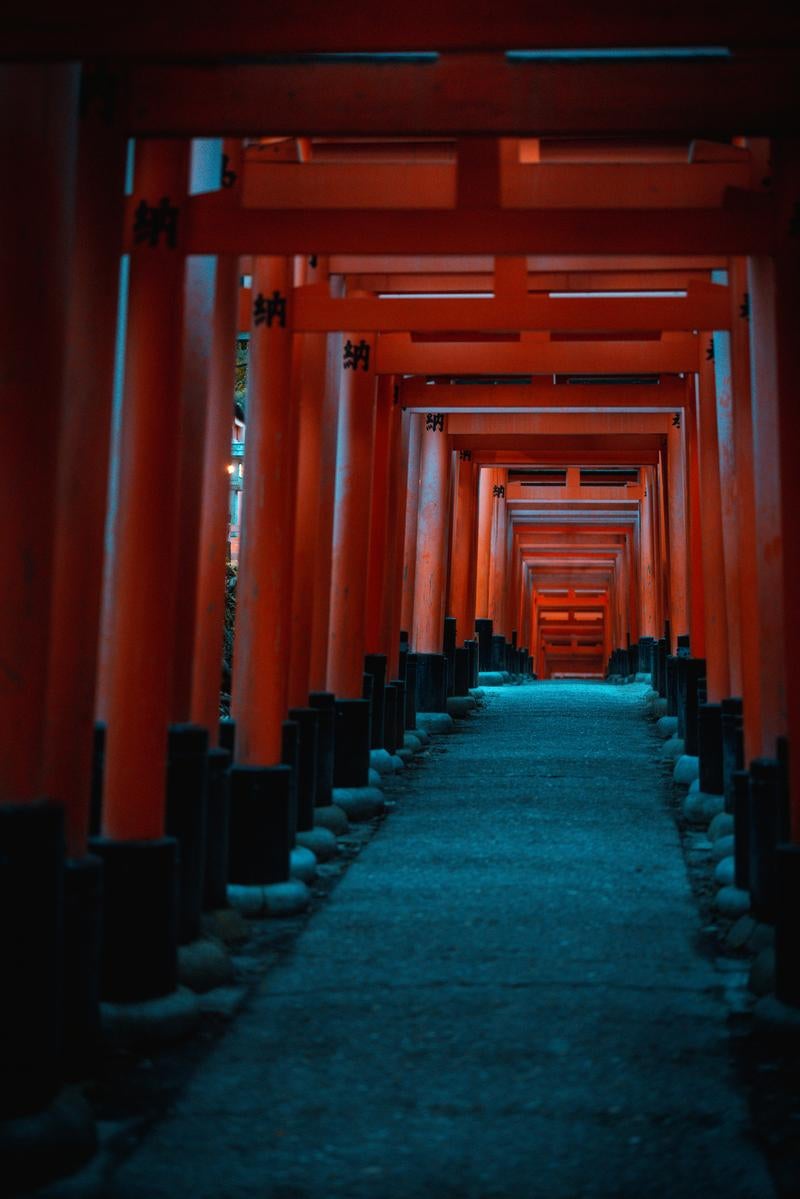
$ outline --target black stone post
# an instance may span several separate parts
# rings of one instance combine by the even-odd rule
[[[396,733],[396,723],[398,696],[396,688],[388,684],[384,689],[384,725],[383,748],[391,755],[395,754],[398,747]]]
[[[679,660],[677,656],[670,655],[666,659],[666,686],[667,714],[674,717],[678,716],[678,681],[677,664]]]
[[[403,748],[406,728],[406,684],[403,678],[398,678],[390,682],[389,686],[396,691],[394,736],[396,748]]]
[[[733,772],[731,779],[733,798],[735,869],[735,883],[738,888],[746,891],[750,889],[750,832],[751,824],[750,801],[750,776],[748,771],[739,770]]]
[[[725,810],[731,814],[734,810],[734,773],[743,769],[744,765],[743,716],[743,700],[739,697],[729,697],[722,700],[721,707],[722,769],[723,779],[723,794],[725,798]]]
[[[750,779],[749,877],[753,911],[758,919],[770,923],[774,923],[776,911],[775,851],[779,838],[780,816],[780,766],[777,761],[766,758],[756,758],[750,764]]]
[[[29,804],[0,803],[0,909],[4,915],[3,978],[0,988],[0,1049],[3,1058],[0,1074],[0,1118],[26,1115],[45,1107],[60,1087],[63,1058],[63,958],[64,834],[62,807],[42,801]]]
[[[65,860],[64,887],[64,1030],[65,1064],[70,1073],[83,1077],[97,1050],[100,1032],[100,978],[102,943],[103,891],[103,863],[97,856],[87,855],[79,860]]]
[[[775,939],[776,997],[785,1004],[800,1008],[800,844],[782,843],[776,847],[775,862],[775,886],[776,904]]]
[[[297,780],[298,776],[299,740],[299,727],[293,720],[287,720],[282,723],[282,747],[281,762],[290,769],[290,775],[289,794],[290,798],[289,817],[289,827],[290,849],[294,847],[296,842],[298,794]]]
[[[660,698],[667,699],[667,661],[668,655],[666,639],[659,639],[656,646],[656,658],[657,684],[653,684],[658,693]]]
[[[236,723],[234,719],[230,718],[221,718],[219,722],[218,731],[218,742],[220,747],[226,750],[230,753],[232,762],[235,761],[236,737]]]
[[[96,722],[94,728],[93,744],[91,796],[90,803],[90,817],[89,830],[90,836],[100,835],[102,822],[102,796],[105,758],[106,726],[104,722]]]
[[[416,692],[417,668],[417,654],[408,653],[406,660],[406,693],[405,728],[410,731],[416,727],[417,699]]]
[[[315,807],[326,807],[332,804],[332,796],[334,765],[335,719],[335,695],[329,692],[312,692],[309,696],[309,705],[318,712],[317,735],[317,759]]]
[[[200,932],[206,856],[208,773],[208,731],[201,726],[190,724],[173,724],[168,731],[167,779],[165,814],[165,830],[168,837],[175,837],[179,847],[179,943],[185,944],[197,938]]]
[[[231,771],[230,838],[229,878],[231,883],[241,885],[265,885],[288,880],[293,829],[291,803],[291,769],[285,764],[266,767],[235,765]]]
[[[174,837],[143,841],[117,841],[100,837],[90,841],[91,851],[102,859],[104,892],[101,967],[101,998],[110,1002],[129,1003],[158,998],[174,991],[177,985],[178,905],[178,843]]]
[[[491,671],[502,672],[507,669],[507,664],[505,660],[505,652],[506,646],[504,636],[493,634],[491,640]]]
[[[208,755],[208,784],[206,857],[203,894],[203,910],[212,911],[227,907],[228,861],[229,851],[230,770],[231,754],[226,748],[210,748]]]
[[[454,651],[454,677],[453,694],[456,696],[467,696],[469,689],[469,651],[465,648],[456,648]]]
[[[468,688],[474,688],[478,686],[478,642],[474,639],[464,641],[464,647],[468,653]]]
[[[694,658],[686,658],[685,663],[684,678],[685,682],[684,699],[684,726],[685,754],[694,756],[698,756],[698,714],[701,680],[705,678],[706,670],[706,663],[704,659]]]
[[[334,787],[347,788],[367,786],[369,781],[369,760],[371,733],[370,724],[371,713],[369,699],[336,699],[335,705],[334,772],[333,779]]]
[[[474,621],[479,650],[479,671],[485,672],[492,669],[492,636],[493,624],[492,620],[485,618],[479,618]]]
[[[444,655],[416,653],[416,698],[417,710],[421,712],[446,712],[446,702],[447,660]]]
[[[454,692],[456,639],[456,619],[452,617],[445,617],[443,635],[443,652],[447,662],[447,679],[446,694],[451,696]]]
[[[699,706],[697,722],[699,769],[699,787],[701,792],[713,794],[723,794],[722,725],[722,704],[704,703]]]
[[[384,747],[384,708],[385,702],[384,691],[386,683],[387,657],[382,654],[370,654],[365,657],[365,673],[372,676],[373,682],[371,697],[372,703],[371,748],[378,749]]]
[[[318,710],[312,707],[291,708],[288,713],[289,721],[294,722],[298,730],[297,745],[296,786],[297,799],[296,820],[296,830],[302,832],[310,831],[314,825],[314,812],[317,788],[318,740],[318,727],[321,719]]]

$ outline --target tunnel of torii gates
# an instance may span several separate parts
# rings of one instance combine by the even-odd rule
[[[488,671],[549,678],[647,675],[678,719],[706,790],[735,796],[738,835],[748,839],[752,904],[778,927],[778,986],[783,999],[800,1004],[796,923],[800,786],[800,698],[789,682],[800,655],[800,423],[798,79],[780,19],[770,48],[699,61],[513,62],[498,47],[548,43],[665,44],[657,13],[561,28],[551,12],[539,40],[498,18],[486,49],[468,17],[442,26],[437,12],[343,27],[359,48],[413,49],[418,27],[452,51],[382,62],[303,60],[304,49],[342,51],[330,14],[270,16],[263,7],[246,25],[175,24],[186,44],[142,12],[108,29],[62,17],[48,30],[15,13],[0,77],[2,143],[0,453],[0,774],[3,919],[16,933],[2,992],[5,1117],[42,1109],[97,1038],[99,1003],[139,1003],[176,990],[176,946],[197,937],[201,911],[226,905],[226,885],[269,886],[289,877],[290,850],[338,788],[367,786],[371,748],[394,751],[422,712],[444,712]],[[231,719],[219,722],[236,339],[249,345]],[[687,8],[666,36],[704,45],[710,18]],[[735,3],[712,41],[742,45]],[[215,62],[251,47],[270,61]],[[164,51],[148,63],[150,35]]]

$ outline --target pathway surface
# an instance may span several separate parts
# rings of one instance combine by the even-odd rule
[[[115,1176],[113,1199],[575,1199],[587,1197],[760,1199],[773,1194],[765,1167],[748,1139],[746,1102],[733,1077],[717,973],[695,947],[699,926],[650,728],[641,715],[641,688],[558,682],[493,690],[486,710],[414,771],[416,781],[299,938],[291,958],[271,972],[190,1082],[170,1117],[159,1124]]]

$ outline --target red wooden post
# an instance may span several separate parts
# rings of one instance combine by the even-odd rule
[[[420,458],[422,437],[423,417],[418,414],[410,415],[409,434],[407,488],[403,558],[403,584],[402,595],[401,628],[410,635],[413,627],[416,565],[418,513],[420,476]]]
[[[446,698],[445,660],[442,656],[445,609],[445,578],[448,538],[450,450],[446,429],[446,418],[440,414],[431,414],[426,419],[427,426],[422,435],[413,628],[412,645],[417,655],[417,685],[418,707],[420,711],[444,711]]]
[[[301,349],[295,393],[298,410],[298,443],[294,563],[292,587],[292,633],[289,674],[289,701],[291,708],[307,704],[309,690],[324,689],[324,668],[318,678],[312,667],[315,611],[324,606],[326,613],[329,600],[329,578],[320,578],[320,565],[326,558],[321,546],[319,534],[325,507],[330,507],[332,499],[325,496],[323,447],[326,431],[326,382],[328,338],[325,334],[305,334],[296,338]],[[329,292],[327,259],[317,259],[316,266],[307,266],[306,285]],[[330,563],[330,549],[328,545],[326,560]]]
[[[231,453],[231,399],[235,383],[235,351],[239,278],[236,258],[217,258],[213,316],[213,328],[208,381],[208,407],[203,452],[203,480],[200,518],[198,567],[192,660],[191,721],[209,729],[210,744],[215,746],[218,741],[219,700],[221,669],[222,635],[225,605],[225,576],[230,479],[227,469]]]
[[[120,448],[119,504],[114,532],[114,569],[111,581],[112,651],[106,660],[108,701],[103,824],[105,834],[114,839],[155,839],[163,836],[166,740],[173,654],[173,619],[175,586],[177,471],[180,411],[175,399],[178,392],[183,305],[184,262],[180,250],[184,230],[189,144],[172,141],[152,141],[137,144],[134,196],[136,228],[130,270],[124,410]]]
[[[119,252],[123,215],[126,142],[120,129],[90,102],[81,119],[77,190],[78,231],[72,260],[65,379],[65,396],[58,469],[52,614],[50,636],[43,791],[65,805],[68,854],[76,860],[84,857],[89,829],[89,810],[92,785],[92,754],[99,636],[120,256]]]
[[[707,667],[707,688],[709,702],[719,702],[731,693],[730,671],[727,593],[725,582],[725,562],[723,538],[723,517],[717,416],[719,409],[715,395],[715,369],[705,353],[697,378],[697,413],[700,499],[702,511],[702,562],[705,603],[705,639]],[[704,346],[711,347],[713,343],[711,334],[703,334]]]
[[[237,721],[237,765],[272,766],[281,762],[282,725],[287,709],[287,669],[291,624],[291,576],[294,550],[291,439],[292,329],[291,323],[292,275],[288,258],[256,258],[254,262],[252,322],[251,326],[242,537],[239,568],[233,678],[232,713]]]
[[[370,500],[374,435],[376,378],[374,372],[374,337],[350,332],[344,336],[339,414],[336,489],[334,520],[329,649],[328,658],[328,688],[341,698],[358,699],[362,695],[366,600],[366,581],[370,523]]]

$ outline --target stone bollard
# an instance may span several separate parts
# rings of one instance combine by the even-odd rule
[[[492,620],[485,618],[476,618],[475,623],[475,629],[478,643],[479,659],[478,671],[483,672],[492,670],[492,636],[493,624]]]
[[[203,884],[203,910],[207,912],[227,907],[229,840],[230,779],[231,754],[226,748],[211,748],[208,753],[208,780],[207,803],[206,854]]]
[[[369,783],[370,723],[370,702],[366,699],[336,699],[335,706],[334,766],[333,782],[334,788],[366,787]]]
[[[416,658],[416,712],[446,712],[447,686],[447,658],[441,654],[417,653]]]
[[[752,760],[750,768],[749,837],[749,876],[753,910],[758,919],[768,923],[774,923],[776,906],[775,850],[780,836],[780,764],[776,761],[765,757]]]
[[[705,703],[698,706],[697,719],[697,736],[699,763],[699,790],[707,794],[723,794],[722,723],[722,705]]]
[[[733,794],[734,837],[735,853],[735,882],[738,889],[746,891],[750,891],[750,829],[751,825],[750,802],[750,775],[748,771],[740,770],[733,772],[731,779]]]
[[[372,702],[371,735],[370,748],[376,749],[384,748],[384,714],[387,661],[386,655],[380,654],[367,654],[364,660],[364,670],[366,674],[371,676],[373,680],[371,696]]]
[[[165,829],[167,836],[176,838],[179,849],[179,944],[186,944],[196,939],[200,934],[206,853],[208,778],[208,731],[200,726],[191,724],[171,725],[168,734],[167,778],[165,816]]]
[[[789,1006],[800,1008],[800,845],[783,843],[775,848],[775,955],[776,997]]]
[[[309,696],[309,705],[318,712],[317,733],[317,758],[315,808],[328,807],[333,803],[332,796],[334,769],[335,718],[335,695],[330,692],[311,692]]]
[[[738,697],[729,697],[722,700],[721,707],[722,769],[723,781],[723,793],[725,797],[725,811],[734,812],[734,788],[733,777],[735,772],[743,770],[744,764],[743,716],[743,700]]]

